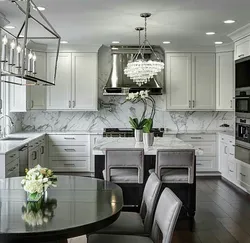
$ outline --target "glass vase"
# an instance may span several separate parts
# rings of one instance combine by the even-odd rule
[[[30,202],[37,202],[42,198],[44,193],[31,193],[27,192],[27,201]]]

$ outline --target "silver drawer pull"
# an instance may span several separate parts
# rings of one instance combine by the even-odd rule
[[[16,154],[14,154],[9,157],[12,158],[16,156]]]
[[[235,155],[231,153],[230,153],[230,155]]]
[[[242,173],[239,174],[244,177],[247,176]]]
[[[75,164],[66,164],[65,162],[64,166],[71,166],[75,167]]]
[[[65,140],[75,140],[75,138],[73,137],[64,137]]]
[[[191,139],[202,139],[202,137],[191,137]]]
[[[233,170],[229,170],[231,172],[235,172]]]
[[[196,165],[202,165],[202,163],[196,163]]]
[[[77,150],[73,149],[63,149],[67,152],[75,152]]]
[[[239,57],[244,57],[244,54],[240,54],[240,55],[237,56]]]

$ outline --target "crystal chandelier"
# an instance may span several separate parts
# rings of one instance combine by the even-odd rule
[[[139,15],[145,19],[145,38],[143,43],[140,47],[138,52],[128,64],[126,68],[124,69],[124,73],[130,78],[139,86],[140,86],[150,81],[151,77],[152,79],[154,75],[156,75],[164,69],[164,64],[156,54],[154,51],[147,38],[147,19],[152,15],[149,13],[141,13],[143,14]],[[146,48],[150,48],[150,49],[154,55],[155,59],[156,60],[146,59],[145,58],[145,50]],[[139,35],[139,40],[140,38],[140,34]],[[139,32],[140,33],[140,29]]]
[[[12,33],[4,28],[0,27],[1,30],[5,33],[2,37],[2,47],[0,59],[1,66],[0,81],[1,82],[11,83],[19,85],[55,85],[58,58],[61,38],[36,5],[32,0],[27,0],[23,1],[17,0],[11,0],[17,7],[25,17],[20,30],[17,33],[17,35],[12,34]],[[29,48],[29,42],[32,40],[38,40],[36,39],[47,40],[55,40],[57,44],[57,54],[55,60],[54,73],[53,80],[48,81],[37,77],[37,73],[36,68],[37,57],[35,52]],[[46,32],[50,34],[48,37],[44,36],[29,36],[29,31],[30,19],[38,26],[42,27]],[[34,16],[31,12],[33,9],[40,19],[34,17]],[[26,82],[18,82],[16,78],[18,78]],[[25,5],[24,7],[21,5]]]

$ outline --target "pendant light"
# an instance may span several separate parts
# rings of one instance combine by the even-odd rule
[[[138,52],[134,57],[128,64],[126,68],[124,69],[124,73],[129,77],[139,86],[140,86],[150,81],[151,77],[152,79],[154,75],[156,75],[164,69],[164,64],[156,54],[154,51],[147,38],[147,19],[152,15],[149,13],[142,13],[140,16],[145,19],[145,37],[144,41],[140,47]],[[155,57],[155,59],[145,59],[145,56],[144,56],[146,48],[151,50],[153,55],[150,55]]]

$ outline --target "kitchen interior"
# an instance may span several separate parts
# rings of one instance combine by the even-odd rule
[[[237,2],[223,0],[219,2],[213,1],[159,1],[118,2],[113,0],[84,2],[73,0],[36,1],[40,9],[33,5],[32,14],[29,25],[23,25],[24,13],[14,6],[16,2],[24,7],[27,1],[5,1],[0,2],[1,66],[1,100],[0,179],[24,176],[26,168],[32,168],[38,165],[52,169],[56,175],[68,175],[104,179],[105,163],[105,153],[106,149],[144,148],[144,177],[149,178],[148,170],[154,169],[158,149],[195,149],[195,179],[191,187],[180,186],[172,189],[176,194],[183,193],[186,201],[191,197],[192,213],[192,226],[178,221],[172,242],[250,242],[249,222],[250,218],[249,196],[250,190],[250,37],[249,1],[241,0]],[[128,65],[135,60],[140,60],[140,54],[145,58],[162,64],[161,69],[145,81],[135,81],[126,72]],[[129,118],[149,117],[151,109],[153,113],[153,126],[150,130],[155,140],[147,147],[142,140],[136,141],[135,129],[131,125]],[[136,191],[121,186],[124,193],[124,203],[131,204],[127,209],[131,211],[138,211],[142,195]],[[153,101],[145,106],[145,102],[131,102],[128,94],[148,91]],[[69,242],[85,242],[85,238],[67,240]]]

